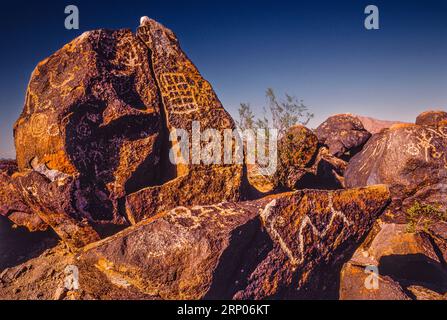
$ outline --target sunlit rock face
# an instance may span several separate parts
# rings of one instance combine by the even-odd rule
[[[394,126],[389,129],[375,135],[370,139],[361,152],[350,161],[345,174],[346,187],[359,187],[381,183],[390,185],[393,198],[393,202],[390,210],[396,217],[397,221],[403,223],[404,213],[417,201],[442,206],[445,211],[447,207],[447,152],[447,126],[435,127],[403,124]]]

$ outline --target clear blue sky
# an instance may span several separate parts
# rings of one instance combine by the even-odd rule
[[[311,107],[316,116],[311,126],[315,126],[331,114],[349,112],[383,119],[411,121],[421,112],[429,108],[447,109],[447,0],[402,0],[279,1],[247,0],[203,1],[199,0],[179,1],[123,1],[16,1],[1,4],[0,12],[0,29],[2,44],[0,63],[0,157],[14,157],[12,126],[22,110],[25,92],[29,77],[36,64],[84,31],[101,28],[137,28],[140,15],[147,15],[158,20],[172,29],[178,36],[184,49],[206,78],[210,81],[227,110],[235,115],[240,102],[249,102],[260,111],[265,102],[264,91],[271,86],[278,94],[286,92],[295,95]],[[364,9],[369,3],[379,6],[381,29],[377,31],[364,30]],[[75,3],[80,9],[80,31],[69,31],[64,28],[64,7]]]

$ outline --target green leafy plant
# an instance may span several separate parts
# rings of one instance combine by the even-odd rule
[[[407,221],[408,219],[407,232],[412,233],[421,230],[428,232],[430,228],[435,222],[440,221],[447,221],[447,211],[443,211],[440,205],[425,204],[415,201],[413,205],[406,211]]]

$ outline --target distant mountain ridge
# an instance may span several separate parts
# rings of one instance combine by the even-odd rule
[[[379,133],[380,132],[384,129],[390,128],[392,126],[396,124],[404,124],[405,122],[396,121],[382,120],[377,119],[370,117],[355,115],[363,124],[366,130],[373,134]]]

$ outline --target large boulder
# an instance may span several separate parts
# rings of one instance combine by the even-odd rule
[[[433,127],[414,125],[397,125],[379,134],[375,135],[370,139],[361,152],[350,161],[345,174],[345,182],[347,187],[351,188],[379,184],[386,184],[390,185],[393,198],[393,203],[389,210],[399,219],[403,217],[408,210],[417,201],[447,208],[447,126]],[[402,219],[395,222],[406,223]]]
[[[237,201],[240,197],[240,191],[243,179],[243,165],[233,162],[224,165],[224,153],[229,150],[223,150],[225,132],[232,134],[235,129],[235,124],[231,117],[225,110],[210,85],[201,75],[197,69],[181,49],[178,41],[173,32],[152,19],[144,18],[137,32],[138,37],[146,44],[150,51],[152,60],[153,71],[161,93],[166,126],[170,136],[171,146],[171,161],[175,159],[174,175],[175,179],[161,186],[144,188],[127,197],[126,202],[127,216],[131,222],[136,223],[162,210],[168,210],[178,206],[203,205],[217,203],[225,201]],[[210,128],[217,136],[217,142],[209,136],[203,137],[198,141],[191,141],[190,138],[199,133],[206,133]],[[208,155],[213,161],[207,164],[204,155]],[[210,145],[217,145],[218,151],[214,147],[210,152]],[[236,147],[237,137],[231,139]],[[234,147],[230,147],[232,154]]]
[[[363,146],[371,136],[371,134],[364,127],[361,121],[356,117],[350,114],[339,114],[329,118],[318,127],[315,131],[320,143],[327,146],[331,154],[341,158],[348,159],[360,151]]]
[[[77,247],[114,233],[130,223],[135,223],[153,214],[182,205],[210,204],[238,200],[243,178],[243,164],[193,164],[183,161],[180,143],[186,143],[176,135],[182,129],[191,135],[194,121],[199,124],[200,130],[215,129],[220,136],[218,146],[224,141],[223,130],[228,129],[233,135],[234,122],[222,106],[208,82],[203,79],[198,71],[182,51],[173,33],[153,20],[147,19],[135,35],[129,30],[98,30],[85,33],[40,63],[33,72],[27,92],[25,107],[14,127],[15,141],[17,152],[18,174],[9,176],[10,168],[0,179],[0,213],[18,225],[28,227],[31,231],[47,229],[50,225],[61,238],[71,246]],[[201,155],[211,150],[203,138],[202,147]],[[51,192],[44,196],[42,190]]]
[[[83,34],[40,63],[33,72],[27,91],[25,107],[14,127],[18,166],[20,171],[33,170],[44,175],[53,182],[61,177],[69,177],[77,188],[69,188],[63,193],[64,201],[73,205],[79,222],[85,219],[88,223],[121,225],[125,223],[124,214],[120,210],[120,202],[126,194],[148,185],[156,183],[157,164],[160,154],[158,139],[161,126],[160,111],[161,103],[155,80],[150,73],[149,51],[130,30],[111,31],[97,30]],[[51,206],[51,202],[60,200],[45,197],[37,198],[31,194],[26,194],[27,202],[33,202],[33,208]],[[74,218],[71,211],[64,213],[68,220]]]
[[[417,117],[416,122],[417,125],[430,126],[437,127],[435,126],[442,125],[447,125],[447,112],[439,110],[440,111],[430,111],[424,112]]]
[[[331,294],[332,290],[339,289],[334,286],[343,261],[349,255],[359,242],[369,231],[378,217],[386,206],[389,199],[389,192],[386,186],[377,186],[369,188],[338,191],[299,191],[290,195],[273,199],[263,210],[260,215],[266,230],[273,242],[273,248],[263,260],[251,274],[246,287],[235,295],[235,299],[289,299],[334,298]]]
[[[80,299],[254,299],[306,298],[314,294],[321,297],[335,289],[335,281],[345,257],[349,256],[359,241],[367,234],[389,200],[389,191],[384,185],[369,188],[341,191],[304,191],[282,194],[250,202],[228,203],[206,206],[178,207],[168,212],[159,214],[106,239],[89,245],[76,255],[70,255],[57,248],[23,265],[4,271],[1,276],[0,296],[13,299],[23,299],[39,296],[43,299],[62,298],[60,294],[55,295],[57,288],[63,287],[64,269],[68,265],[78,273],[79,289],[65,292],[65,296]]]
[[[32,211],[23,198],[19,189],[12,178],[4,173],[0,172],[0,215],[7,218],[12,222],[19,226],[23,226],[27,228],[31,231],[44,231],[48,229],[48,225],[40,218],[38,214]]]

